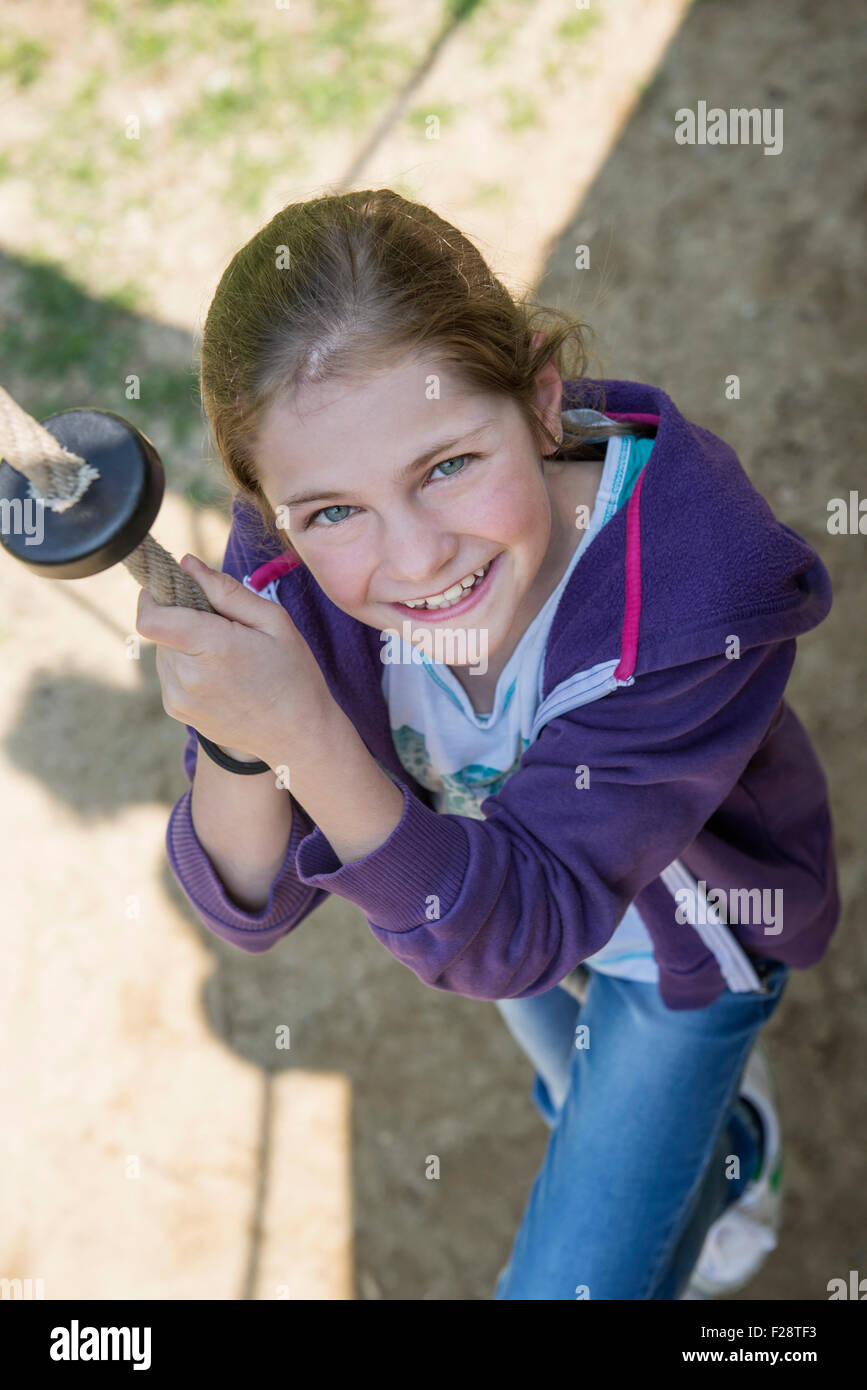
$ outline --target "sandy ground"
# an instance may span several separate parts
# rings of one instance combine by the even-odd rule
[[[40,582],[0,553],[0,817],[4,890],[3,1049],[4,1186],[0,1195],[0,1276],[43,1279],[45,1298],[487,1300],[507,1255],[548,1136],[528,1098],[531,1070],[492,1005],[426,989],[375,943],[356,909],[334,898],[273,951],[254,959],[213,938],[197,920],[168,870],[163,843],[169,811],[187,785],[179,763],[184,732],[163,713],[151,646],[135,647],[135,584],[122,568],[77,584]],[[866,485],[855,430],[863,393],[865,114],[858,77],[866,40],[858,5],[848,2],[769,9],[753,3],[624,4],[547,92],[543,129],[505,135],[485,125],[485,74],[461,32],[439,54],[415,99],[480,82],[462,138],[431,156],[397,129],[384,135],[353,186],[415,182],[415,193],[472,234],[512,285],[539,282],[539,296],[592,322],[605,374],[659,384],[687,415],[728,438],[778,516],[817,546],[835,581],[835,606],[826,624],[802,640],[788,696],[817,744],[831,781],[845,914],[822,964],[795,974],[766,1035],[781,1087],[788,1193],[781,1245],[740,1299],[825,1299],[828,1279],[867,1268],[863,1187],[864,938],[857,935],[857,902],[866,884],[859,820],[864,808],[863,650],[864,537],[827,534],[827,500]],[[168,255],[153,271],[173,294],[149,328],[171,357],[189,357],[200,307],[239,237],[236,227],[202,257],[201,240],[178,238],[201,262]],[[707,104],[783,108],[786,145],[775,158],[754,147],[682,148],[672,138],[675,109]],[[218,562],[227,533],[223,511],[190,506],[179,485],[198,471],[193,448],[177,458],[155,534],[169,548]],[[563,7],[541,0],[517,29],[509,63],[516,83]],[[464,191],[485,179],[508,190],[499,205],[469,205]],[[337,141],[317,177],[339,181],[353,154]],[[9,262],[26,249],[27,223],[4,216]],[[574,247],[591,245],[591,270],[576,271]],[[725,376],[740,375],[741,399],[725,400]],[[278,1026],[291,1027],[290,1052],[274,1050]],[[3,363],[0,381],[16,392],[15,363]],[[425,1178],[428,1155],[440,1156],[440,1181]]]

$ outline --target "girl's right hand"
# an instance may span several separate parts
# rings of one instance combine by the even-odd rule
[[[227,573],[210,569],[194,557],[183,557],[182,568],[198,581],[215,612],[158,604],[146,589],[139,592],[137,631],[157,644],[156,664],[166,713],[235,755],[288,764],[309,760],[311,748],[327,740],[331,714],[342,716],[314,656],[285,609],[247,588]]]

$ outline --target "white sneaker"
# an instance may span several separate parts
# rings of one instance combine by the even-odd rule
[[[769,1059],[764,1048],[757,1040],[746,1064],[739,1091],[755,1108],[761,1119],[763,1131],[763,1148],[760,1172],[754,1180],[749,1181],[742,1195],[710,1227],[683,1299],[711,1299],[737,1292],[753,1278],[771,1250],[776,1247],[781,1218],[783,1159],[781,1132],[777,1112],[778,1095]]]

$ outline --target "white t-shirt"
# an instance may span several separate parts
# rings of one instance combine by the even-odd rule
[[[488,714],[478,714],[447,664],[432,660],[395,632],[386,639],[382,688],[388,708],[393,741],[402,765],[417,782],[431,790],[437,811],[484,819],[481,802],[498,791],[519,765],[523,752],[538,735],[546,644],[554,615],[572,573],[594,536],[629,496],[655,441],[625,435],[610,437],[590,523],[561,580],[523,634],[498,680],[492,708]],[[601,972],[656,983],[659,977],[647,928],[634,905],[630,905],[609,941],[583,963]],[[563,411],[566,421],[601,422],[608,419],[594,410]],[[609,679],[596,679],[580,702],[599,697],[612,687]]]

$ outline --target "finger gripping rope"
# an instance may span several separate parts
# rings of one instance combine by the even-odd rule
[[[149,532],[163,499],[165,480],[161,459],[150,440],[119,414],[88,408],[70,409],[48,417],[41,423],[31,416],[0,385],[0,541],[6,551],[41,576],[63,579],[88,577],[122,562],[141,586],[149,589],[158,604],[214,611],[201,588]],[[28,521],[38,510],[37,525],[32,528]]]

